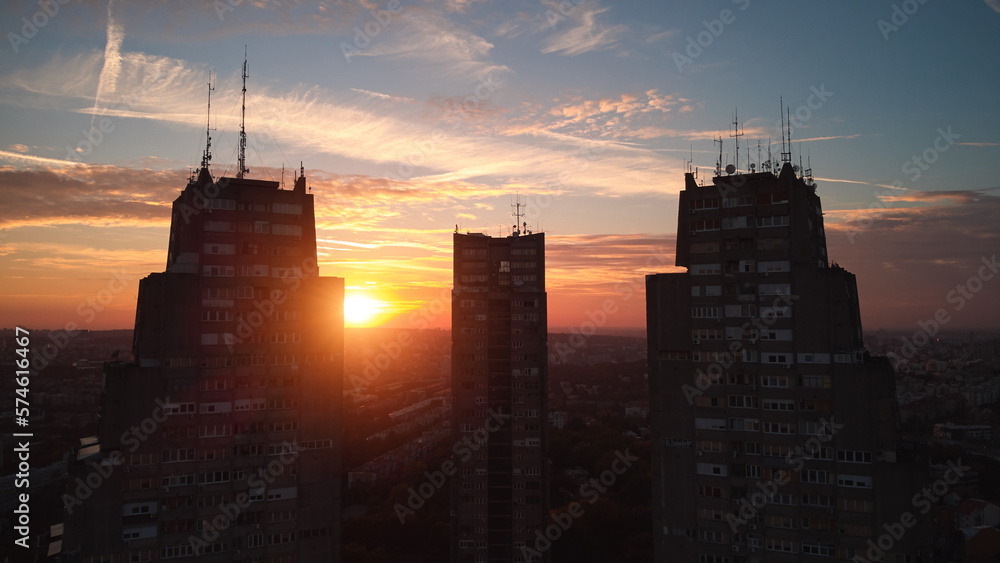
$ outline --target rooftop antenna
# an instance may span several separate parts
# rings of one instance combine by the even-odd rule
[[[769,136],[768,143],[768,149],[767,170],[770,171],[772,167],[772,165],[773,159],[771,151],[772,141],[771,143],[771,139]]]
[[[208,100],[206,132],[206,145],[202,160],[201,167],[207,169],[211,160],[211,129],[210,125],[211,105],[211,92],[215,89],[212,85],[211,71],[209,72],[208,91]]]
[[[800,145],[800,150],[799,159],[800,163],[799,164],[799,168],[801,176],[799,177],[804,177],[804,169],[802,163],[801,146],[801,142]]]
[[[790,125],[789,121],[789,128],[787,132],[787,151],[786,148],[786,129],[783,125],[781,128],[782,132],[782,148],[781,157],[782,163],[791,163],[791,146]],[[786,112],[783,106],[783,98],[781,98],[781,117],[784,117]],[[779,123],[784,120],[779,119]]]
[[[713,139],[713,144],[718,143],[720,148],[719,157],[716,164],[716,176],[721,176],[722,168],[723,139],[720,135],[718,139]]]
[[[242,92],[241,125],[239,147],[237,179],[241,179],[250,171],[246,166],[246,161],[245,157],[246,147],[245,116],[246,80],[248,77],[247,48],[245,44],[245,57],[243,65],[242,76],[243,83]]]
[[[282,164],[281,178],[280,183],[281,189],[284,189],[284,177],[285,167],[283,162]]]
[[[761,145],[759,137],[757,140],[757,145],[758,159],[757,161],[760,166],[761,161],[762,163],[761,158],[762,153],[761,150]],[[762,166],[759,167],[763,168]]]
[[[520,210],[522,205],[519,200],[519,193],[517,196],[516,203],[510,206],[516,211],[512,214],[516,220],[514,226],[514,235],[517,236],[520,234],[520,230],[521,218],[523,214]],[[527,231],[526,226],[524,231]]]
[[[693,155],[693,144],[691,144],[690,147],[690,155],[689,159],[685,161],[686,165],[686,169],[685,172],[690,174],[693,170],[692,171]]]
[[[807,155],[807,167],[805,171],[806,183],[811,186],[815,185],[812,174],[811,161],[811,155]]]
[[[734,134],[731,134],[730,137],[736,137],[735,146],[735,167],[738,172],[739,168],[739,137],[744,136],[740,129],[738,121],[738,107],[735,111],[733,124],[734,128]]]

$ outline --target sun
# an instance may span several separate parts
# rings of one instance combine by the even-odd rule
[[[379,314],[383,312],[385,306],[384,302],[370,298],[361,296],[346,296],[344,302],[344,311],[345,325],[352,326],[368,326]]]

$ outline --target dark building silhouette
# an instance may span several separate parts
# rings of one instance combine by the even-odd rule
[[[745,563],[769,561],[871,560],[870,542],[891,554],[884,561],[920,561],[918,553],[930,553],[924,521],[906,527],[903,537],[879,540],[904,512],[921,517],[911,500],[927,483],[903,457],[898,441],[894,372],[887,359],[868,355],[863,344],[857,287],[854,275],[828,262],[821,206],[811,177],[798,177],[787,161],[777,177],[771,171],[715,177],[709,185],[698,185],[689,172],[679,201],[676,264],[689,272],[647,276],[646,286],[652,438],[654,543],[656,561],[697,561],[703,563]]]
[[[278,182],[223,177],[216,185],[205,165],[174,202],[166,271],[149,275],[140,282],[131,362],[107,363],[98,437],[81,449],[71,471],[62,557],[68,561],[159,561],[294,562],[330,561],[339,559],[340,464],[343,357],[343,278],[318,277],[313,199],[301,174],[290,191],[281,189]]]
[[[532,544],[537,530],[544,529],[548,523],[547,406],[547,330],[544,251],[544,234],[516,233],[501,239],[477,234],[454,234],[454,285],[452,307],[452,411],[456,472],[452,480],[451,560],[456,563],[508,562],[521,560],[523,546]]]

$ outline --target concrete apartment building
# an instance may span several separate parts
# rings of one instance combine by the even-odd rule
[[[495,238],[480,234],[454,234],[454,285],[452,307],[452,411],[456,472],[451,481],[451,560],[455,563],[482,563],[524,561],[524,547],[533,545],[537,530],[544,529],[548,522],[547,401],[547,334],[544,233],[521,232],[516,226],[512,236]]]
[[[89,562],[197,561],[283,563],[339,560],[341,408],[342,399],[344,279],[318,276],[313,195],[307,192],[304,174],[298,176],[292,189],[282,189],[278,182],[226,177],[214,183],[206,163],[174,202],[166,269],[140,281],[131,361],[107,363],[98,439],[80,450],[66,489],[70,499],[62,551],[62,560]],[[98,486],[78,487],[76,477]],[[101,480],[92,477],[95,471],[108,473]]]
[[[927,484],[904,459],[898,444],[894,373],[888,359],[870,356],[864,348],[857,287],[854,275],[828,260],[820,199],[808,174],[799,177],[787,158],[778,175],[770,171],[717,175],[703,186],[688,172],[679,199],[676,263],[688,272],[646,276],[653,478],[653,527],[656,562],[743,563],[794,561],[864,561],[881,559],[898,563],[924,561],[931,551],[924,521],[910,500]],[[899,537],[883,535],[903,528]]]

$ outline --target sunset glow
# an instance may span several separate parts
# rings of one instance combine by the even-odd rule
[[[344,301],[344,310],[345,326],[356,327],[373,326],[383,313],[386,305],[384,302],[364,296],[354,295],[348,295]]]
[[[171,206],[206,147],[207,81],[212,81],[210,170],[215,177],[235,175],[244,44],[250,57],[246,104],[248,177],[289,183],[302,165],[314,200],[320,275],[343,277],[349,287],[376,281],[380,296],[348,291],[348,324],[448,328],[453,231],[505,235],[513,222],[511,205],[519,196],[527,228],[545,232],[549,327],[581,327],[610,298],[615,305],[606,327],[644,326],[644,275],[674,270],[677,197],[688,165],[708,180],[719,159],[743,167],[782,152],[779,97],[791,116],[793,162],[815,170],[831,259],[857,274],[865,328],[911,327],[931,314],[994,253],[1000,190],[988,163],[1000,160],[998,74],[969,71],[991,67],[990,54],[1000,51],[997,2],[928,3],[896,30],[875,23],[891,17],[890,6],[873,2],[852,10],[835,3],[817,4],[806,20],[793,3],[722,2],[733,17],[717,35],[705,30],[723,8],[697,3],[562,2],[568,13],[554,12],[544,3],[439,0],[404,4],[373,37],[359,39],[356,30],[375,27],[368,4],[242,3],[217,13],[210,3],[188,9],[124,2],[70,3],[29,38],[8,45],[0,76],[0,324],[107,329],[133,326],[138,279],[163,268]],[[992,281],[952,320],[952,327],[991,327],[1000,296]],[[7,3],[0,10],[6,30],[19,33],[34,4]],[[742,144],[737,161],[731,126],[738,108]]]

